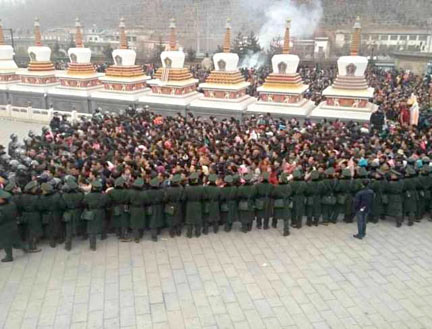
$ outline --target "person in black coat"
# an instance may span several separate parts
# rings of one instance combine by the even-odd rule
[[[360,191],[356,193],[354,201],[354,205],[357,216],[358,234],[353,235],[355,238],[362,239],[366,234],[366,220],[369,214],[372,210],[374,199],[374,194],[373,190],[369,186],[369,181],[370,180],[366,179],[362,181],[363,187]]]

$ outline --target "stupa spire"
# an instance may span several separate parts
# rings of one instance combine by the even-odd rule
[[[40,29],[40,25],[39,18],[36,17],[34,23],[34,32],[35,42],[35,46],[42,46],[41,33]]]
[[[75,40],[76,48],[82,48],[84,47],[83,43],[83,39],[82,35],[81,26],[79,18],[76,18],[75,23],[76,31],[75,36]]]
[[[291,19],[287,19],[286,22],[286,26],[284,40],[283,50],[283,54],[289,54],[290,52],[290,33],[291,23]]]
[[[230,53],[231,47],[231,20],[229,17],[226,22],[226,30],[225,34],[224,43],[223,49],[224,53]]]
[[[3,32],[3,28],[2,21],[0,18],[0,45],[5,45],[4,35]]]
[[[128,43],[125,28],[125,19],[122,17],[120,21],[120,26],[119,24],[120,32],[120,49],[128,49]]]
[[[351,56],[357,56],[359,53],[361,41],[361,28],[360,17],[357,17],[356,21],[353,28],[354,28],[352,39],[350,52]]]
[[[169,45],[170,51],[174,51],[177,50],[176,33],[176,25],[175,20],[176,19],[172,18],[170,20],[170,40]]]

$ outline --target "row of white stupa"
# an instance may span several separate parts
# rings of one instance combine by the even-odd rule
[[[136,55],[135,51],[128,49],[124,21],[120,22],[120,48],[113,51],[114,65],[109,68],[105,74],[96,73],[91,62],[91,50],[83,46],[81,26],[77,18],[75,39],[76,47],[68,50],[70,61],[68,71],[55,71],[50,59],[51,51],[49,47],[42,46],[39,21],[35,21],[35,46],[29,47],[28,52],[31,60],[28,69],[18,69],[13,59],[14,52],[11,46],[5,44],[0,22],[0,86],[11,91],[28,91],[36,93],[45,93],[57,95],[87,97],[145,103],[150,105],[157,104],[188,106],[191,110],[211,115],[248,112],[274,113],[305,117],[347,118],[361,120],[368,120],[373,107],[368,101],[373,95],[373,89],[368,87],[364,75],[368,62],[365,57],[357,56],[360,43],[360,23],[358,19],[354,26],[353,40],[351,48],[351,56],[344,56],[338,59],[338,76],[333,86],[326,89],[323,94],[328,99],[317,107],[303,97],[308,87],[304,85],[298,73],[299,57],[289,53],[290,45],[290,20],[286,26],[283,53],[272,57],[273,73],[268,77],[264,85],[258,89],[260,96],[258,100],[247,95],[246,90],[249,85],[244,79],[238,68],[239,56],[230,52],[231,36],[231,27],[227,21],[224,45],[224,51],[213,56],[215,69],[204,83],[199,86],[203,93],[198,93],[195,88],[198,82],[184,66],[185,56],[184,52],[177,48],[175,22],[171,19],[169,48],[161,54],[162,67],[156,72],[155,79],[151,80],[142,72],[142,67],[135,65]]]

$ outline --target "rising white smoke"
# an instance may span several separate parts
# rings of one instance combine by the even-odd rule
[[[260,52],[254,53],[252,51],[248,51],[248,52],[241,62],[239,67],[248,68],[258,68],[266,64],[267,58],[264,53]]]
[[[284,34],[286,19],[291,19],[291,36],[304,38],[313,35],[323,15],[323,9],[321,0],[312,0],[305,4],[299,4],[294,0],[281,0],[264,9],[265,22],[259,32],[259,39],[260,43],[263,48],[268,48],[273,38]]]

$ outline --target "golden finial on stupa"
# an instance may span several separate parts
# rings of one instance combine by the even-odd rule
[[[229,18],[227,18],[226,23],[226,30],[225,34],[224,43],[223,49],[224,53],[230,53],[231,47],[231,19]]]
[[[75,40],[76,48],[83,48],[83,39],[82,35],[81,26],[79,18],[76,18],[75,21],[76,32],[75,36]]]
[[[283,50],[283,54],[289,54],[290,52],[290,33],[291,23],[291,19],[287,19],[286,21],[285,32]]]
[[[3,26],[1,18],[0,21],[0,45],[5,45],[4,35],[3,32]]]
[[[40,29],[40,25],[39,18],[36,17],[34,23],[34,30],[35,42],[35,46],[42,46],[41,33]]]
[[[120,26],[119,24],[120,32],[120,49],[128,49],[128,43],[125,28],[125,19],[122,17],[120,21]]]
[[[360,17],[358,16],[354,25],[353,29],[354,29],[352,37],[351,47],[350,52],[351,56],[357,56],[359,53],[361,42],[361,28]]]
[[[177,50],[176,33],[176,27],[175,18],[171,18],[170,21],[170,40],[169,47],[171,51],[173,51]]]

